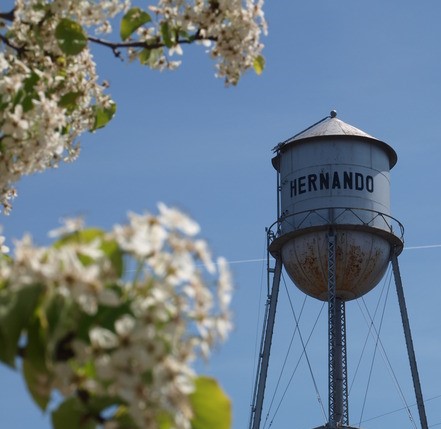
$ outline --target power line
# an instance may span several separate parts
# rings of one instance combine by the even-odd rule
[[[432,244],[428,245],[408,246],[404,247],[404,250],[421,250],[426,249],[441,248],[441,244]],[[250,259],[232,260],[228,261],[229,264],[237,264],[250,263],[261,262],[266,260],[266,258],[258,258],[254,259]]]
[[[365,423],[374,420],[405,410],[407,410],[408,407],[412,407],[416,406],[416,403],[413,403],[413,404],[390,411],[364,420],[360,423]],[[432,397],[425,400],[423,401],[426,403],[433,400],[441,398],[441,394]],[[439,422],[429,426],[430,428],[433,427],[441,425],[441,422]]]
[[[255,258],[253,259],[249,259],[229,260],[227,261],[229,265],[240,264],[253,263],[266,261],[266,258]],[[430,244],[432,245],[427,245],[413,246],[405,247],[404,250],[419,250],[426,249],[441,248],[441,244]],[[135,270],[129,270],[126,272],[133,272],[137,270]],[[204,264],[200,264],[201,266]]]

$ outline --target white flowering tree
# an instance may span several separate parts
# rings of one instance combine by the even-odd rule
[[[90,48],[95,44],[106,46],[117,56],[157,70],[174,69],[181,63],[175,59],[182,54],[184,45],[203,44],[216,62],[217,76],[224,78],[227,85],[236,84],[243,73],[251,67],[259,74],[264,65],[260,35],[267,30],[262,10],[263,0],[158,0],[157,4],[141,8],[131,6],[130,0],[16,0],[13,10],[0,12],[0,203],[8,213],[15,191],[13,185],[21,176],[57,166],[60,161],[72,161],[77,157],[79,149],[79,136],[86,131],[93,131],[105,126],[112,119],[117,106],[106,92],[106,81],[98,77]],[[119,38],[112,35],[112,27],[116,22],[119,27]]]
[[[227,429],[230,425],[230,403],[213,379],[196,376],[191,365],[198,354],[206,356],[217,341],[224,338],[230,329],[229,306],[231,295],[231,280],[225,260],[219,259],[215,265],[204,241],[194,237],[200,230],[196,223],[178,211],[160,204],[158,216],[130,214],[127,225],[116,225],[109,233],[93,228],[85,229],[79,220],[69,220],[63,228],[53,233],[60,236],[51,247],[41,248],[34,245],[29,236],[17,242],[13,259],[3,253],[0,262],[0,361],[14,368],[18,358],[28,388],[35,401],[44,411],[57,391],[64,398],[52,415],[53,427],[61,429],[96,428],[145,429]],[[3,244],[2,252],[8,251]]]
[[[33,400],[44,410],[51,407],[53,427],[57,429],[229,429],[231,420],[230,402],[215,381],[195,374],[191,364],[198,355],[206,357],[217,341],[225,338],[230,328],[229,303],[231,295],[231,280],[226,262],[221,258],[214,263],[205,242],[197,237],[199,226],[177,210],[160,204],[158,214],[130,215],[126,225],[117,225],[109,232],[85,227],[80,220],[68,220],[64,227],[54,232],[55,243],[48,247],[37,247],[28,236],[17,242],[10,257],[1,237],[0,246],[0,363],[21,370]],[[177,68],[185,45],[201,43],[216,63],[216,73],[228,85],[235,85],[246,70],[252,68],[260,75],[264,66],[260,36],[267,30],[262,10],[263,0],[157,0],[155,4],[132,5],[130,0],[14,0],[11,10],[0,10],[0,203],[7,214],[16,193],[14,185],[22,176],[57,166],[61,161],[73,161],[78,155],[80,134],[104,127],[115,115],[116,105],[106,91],[105,77],[99,79],[91,52],[94,45],[106,46],[113,55],[158,70]],[[112,34],[112,26],[118,26],[119,34]]]

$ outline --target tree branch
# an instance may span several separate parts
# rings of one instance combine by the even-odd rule
[[[11,43],[9,39],[5,36],[1,34],[0,35],[0,40],[8,46],[18,52],[19,54],[24,52],[25,50],[25,48],[21,47],[19,47]]]
[[[7,21],[11,21],[11,23],[14,19],[15,12],[15,8],[8,12],[0,12],[0,19],[3,19]]]
[[[124,42],[112,42],[102,39],[91,36],[88,36],[88,40],[99,45],[105,46],[111,49],[116,57],[121,58],[121,54],[119,49],[124,48],[124,49],[133,48],[156,49],[167,47],[165,43],[160,41],[153,43],[136,41]],[[217,39],[214,37],[201,37],[198,31],[191,39],[179,39],[176,41],[176,45],[186,44],[190,44],[196,41],[202,41],[207,40],[215,42]]]

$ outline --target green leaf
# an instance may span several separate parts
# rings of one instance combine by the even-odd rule
[[[129,10],[123,17],[121,21],[120,30],[120,35],[122,40],[126,40],[141,26],[151,21],[151,18],[149,14],[139,8],[136,7]]]
[[[56,248],[60,248],[65,245],[72,243],[83,243],[85,244],[90,243],[96,239],[101,239],[101,244],[100,248],[109,258],[117,276],[120,277],[123,273],[123,253],[115,240],[105,239],[105,233],[103,230],[96,228],[88,228],[83,230],[69,234],[64,236],[52,245]]]
[[[77,102],[78,98],[82,95],[82,92],[70,92],[65,94],[60,98],[60,99],[58,103],[59,106],[64,108],[66,109],[68,113],[72,113],[75,109],[77,106]]]
[[[179,30],[177,33],[176,38],[178,38],[186,40],[191,42],[195,40],[195,35],[191,35],[187,32],[182,30]]]
[[[138,55],[139,60],[141,64],[153,67],[159,59],[162,56],[163,52],[162,48],[159,48],[155,49],[143,49]]]
[[[121,404],[121,399],[117,397],[97,396],[86,396],[82,396],[83,400],[78,397],[71,398],[62,403],[60,407],[52,413],[52,422],[55,429],[96,429],[101,421],[102,414],[106,415],[105,411],[111,408],[113,415],[108,421],[116,422],[119,429],[134,429],[137,427],[128,413],[127,407]]]
[[[13,101],[13,106],[16,106],[17,104],[21,104],[25,96],[25,92],[23,89],[19,89],[16,93],[16,94]]]
[[[138,427],[133,420],[128,411],[128,407],[124,405],[120,405],[117,409],[114,415],[111,419],[110,421],[117,423],[117,425],[118,429],[133,429],[138,428]],[[165,429],[161,427],[160,427],[160,429]]]
[[[51,391],[51,374],[47,368],[46,363],[46,347],[45,334],[41,326],[40,321],[37,317],[33,317],[33,322],[29,325],[27,335],[28,342],[27,342],[23,364],[23,374],[29,390],[35,402],[39,405],[42,410],[45,410],[50,399]]]
[[[144,65],[148,63],[152,50],[148,49],[144,49],[138,54],[138,58],[141,64],[145,64]]]
[[[115,323],[118,319],[127,314],[131,315],[132,314],[129,301],[117,307],[109,307],[100,305],[96,314],[92,316],[84,315],[79,322],[75,337],[82,339],[87,342],[89,341],[89,335],[90,329],[94,326],[99,326],[114,332],[115,330]]]
[[[96,419],[85,406],[78,397],[72,397],[63,402],[59,407],[59,408],[52,413],[52,422],[54,429],[96,429],[98,423]]]
[[[191,424],[192,429],[230,429],[232,420],[231,411],[231,404],[229,399],[220,387],[215,379],[207,377],[198,377],[195,382],[195,392],[190,395],[190,400],[194,414]]]
[[[11,292],[10,290],[4,289],[0,291],[0,360],[14,368],[15,366],[15,360],[18,353],[18,343],[21,335],[32,319],[33,314],[39,300],[40,294],[43,289],[41,285],[36,284],[24,287],[20,290]]]
[[[78,304],[71,298],[63,297],[55,293],[49,298],[45,300],[45,306],[42,310],[40,316],[45,329],[47,337],[46,346],[46,354],[47,358],[53,361],[64,362],[68,360],[73,356],[72,341],[75,339],[82,339],[77,333],[80,318],[82,317],[82,313]]]
[[[122,276],[124,269],[123,257],[123,253],[119,246],[115,240],[107,240],[102,243],[101,249],[109,258],[112,264],[113,269],[114,269],[117,276],[120,277]]]
[[[85,244],[90,243],[96,239],[101,238],[105,235],[104,231],[98,228],[90,228],[86,228],[86,229],[74,232],[70,232],[64,235],[53,244],[54,248],[58,249],[66,245],[73,244],[80,244],[78,243]]]
[[[17,104],[21,104],[24,112],[28,112],[34,107],[33,100],[39,100],[39,96],[34,88],[37,83],[38,83],[39,79],[38,75],[32,72],[29,77],[24,80],[23,85],[17,92],[14,98],[13,103],[14,108]]]
[[[172,33],[169,25],[168,22],[163,22],[161,25],[161,34],[165,45],[169,48],[171,48],[174,44],[174,43],[172,39]]]
[[[24,85],[23,85],[26,92],[31,92],[40,79],[40,78],[35,72],[31,72],[30,76],[24,80]]]
[[[168,414],[163,413],[159,415],[157,420],[159,429],[169,429],[173,428],[173,421],[170,415]]]
[[[104,396],[91,396],[88,401],[87,405],[91,412],[97,415],[103,411],[111,407],[119,405],[121,401],[118,397]]]
[[[39,100],[39,98],[37,94],[35,92],[35,96],[31,94],[29,94],[22,100],[23,111],[26,112],[30,111],[34,106],[34,100]]]
[[[24,90],[24,96],[21,102],[24,112],[30,111],[34,106],[33,100],[39,100],[39,96],[35,89],[36,84],[39,82],[40,78],[36,73],[32,72],[28,78],[24,82],[23,88]]]
[[[51,375],[49,372],[43,373],[35,369],[35,368],[31,361],[26,359],[23,363],[23,372],[26,383],[29,391],[32,397],[35,402],[42,410],[46,410],[48,404],[50,399],[52,382],[51,381]]]
[[[265,60],[263,56],[259,55],[254,59],[253,66],[255,71],[257,75],[261,75],[264,69],[265,65]]]
[[[57,40],[59,46],[62,51],[67,55],[77,55],[86,47],[87,43],[87,36],[80,24],[66,18],[62,18],[58,24],[55,30],[55,36]]]
[[[116,111],[116,104],[112,102],[108,108],[94,106],[95,114],[95,121],[93,127],[91,131],[94,131],[107,125],[107,124],[113,117]]]
[[[0,111],[4,111],[9,105],[9,103],[7,102],[0,102]]]

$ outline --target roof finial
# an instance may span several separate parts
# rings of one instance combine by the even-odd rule
[[[332,110],[330,113],[330,117],[333,118],[335,118],[337,116],[337,112],[336,110]]]

